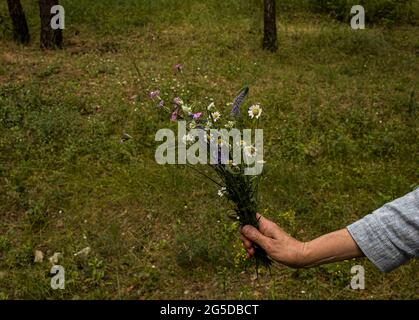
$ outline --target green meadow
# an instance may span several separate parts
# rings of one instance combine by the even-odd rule
[[[251,88],[247,104],[259,102],[264,109],[259,126],[264,129],[264,171],[260,186],[260,213],[273,220],[298,239],[308,241],[322,234],[342,228],[419,185],[419,111],[418,98],[419,50],[418,23],[393,20],[367,22],[366,30],[352,30],[348,21],[340,21],[332,15],[314,10],[305,0],[277,1],[278,37],[279,51],[275,53],[262,51],[263,9],[261,1],[171,0],[145,1],[125,0],[79,1],[61,0],[66,12],[63,50],[39,50],[39,12],[35,1],[22,0],[33,40],[27,47],[13,43],[5,0],[0,3],[0,299],[419,299],[419,264],[416,259],[388,274],[383,274],[365,258],[300,270],[274,264],[270,272],[262,269],[258,278],[252,261],[247,260],[239,239],[238,224],[228,217],[232,206],[217,195],[218,187],[182,165],[157,165],[154,156],[156,148],[155,133],[161,128],[177,127],[149,101],[148,93],[159,88],[168,102],[175,96],[207,106],[212,100],[225,115],[239,89],[245,85]],[[62,253],[58,263],[65,268],[65,290],[51,290],[50,257],[57,252]],[[365,290],[350,289],[353,265],[365,266]],[[34,263],[35,250],[44,252],[43,261]],[[172,66],[178,63],[183,64],[183,72],[174,74]],[[74,254],[89,246],[89,254]]]

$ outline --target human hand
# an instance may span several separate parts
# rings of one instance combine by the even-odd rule
[[[296,268],[317,266],[321,264],[345,260],[364,256],[364,254],[360,249],[346,228],[326,234],[308,242],[300,242],[289,235],[277,225],[271,221],[257,214],[259,221],[259,230],[252,226],[246,225],[241,228],[241,239],[250,259],[255,253],[254,243],[263,249],[274,260],[288,266]]]
[[[243,226],[240,230],[241,234],[240,239],[241,239],[250,259],[255,253],[254,243],[260,247],[265,250],[269,257],[276,261],[291,267],[299,268],[305,266],[305,243],[299,241],[289,235],[276,224],[268,219],[263,217],[259,214],[256,215],[259,220],[259,230],[253,226],[247,225]]]

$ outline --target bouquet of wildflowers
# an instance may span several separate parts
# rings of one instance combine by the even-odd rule
[[[156,135],[156,141],[163,141],[166,136],[166,142],[159,146],[156,151],[156,161],[160,164],[175,163],[188,165],[191,169],[201,174],[219,186],[218,195],[226,198],[234,204],[234,214],[232,218],[237,219],[241,225],[251,225],[258,228],[258,220],[256,214],[258,210],[258,187],[263,166],[263,131],[258,128],[259,119],[262,113],[261,105],[255,104],[246,109],[246,114],[242,110],[250,89],[246,87],[239,92],[227,114],[222,114],[213,101],[207,106],[201,106],[184,102],[181,98],[175,97],[168,107],[161,97],[159,89],[150,93],[150,97],[159,108],[169,113],[170,120],[178,123],[177,145],[172,131],[159,130]],[[269,266],[271,261],[261,247],[255,247],[256,266]],[[215,177],[207,174],[196,168],[196,164],[206,164],[214,171]]]

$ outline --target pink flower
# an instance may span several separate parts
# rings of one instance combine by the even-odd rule
[[[178,106],[180,106],[184,103],[183,102],[179,97],[175,97],[177,98],[174,98],[173,103]]]
[[[153,99],[159,96],[160,96],[160,90],[154,90],[156,91],[151,91],[149,95],[150,98]]]
[[[171,121],[176,121],[177,117],[177,111],[174,111],[171,115]]]
[[[200,118],[202,114],[202,112],[197,112],[199,113],[194,113],[193,115],[193,119],[196,120]]]
[[[173,69],[175,73],[180,72],[182,72],[183,66],[182,64],[175,64],[173,67]]]

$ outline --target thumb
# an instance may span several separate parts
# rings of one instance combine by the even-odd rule
[[[246,225],[242,227],[241,232],[244,236],[261,247],[266,251],[270,244],[271,239],[263,235],[259,230],[254,227],[249,225]]]

